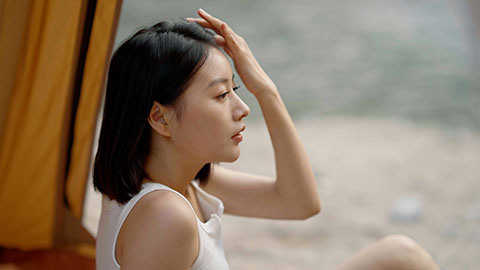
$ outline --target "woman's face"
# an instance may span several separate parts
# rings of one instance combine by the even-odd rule
[[[225,55],[217,49],[211,48],[204,64],[190,81],[188,87],[181,98],[183,103],[183,111],[182,115],[171,129],[171,139],[175,145],[182,153],[204,162],[232,162],[239,158],[240,153],[238,135],[234,140],[233,136],[239,133],[244,126],[242,119],[249,114],[249,108],[237,95],[232,88],[236,86],[233,80],[232,70],[229,62]]]

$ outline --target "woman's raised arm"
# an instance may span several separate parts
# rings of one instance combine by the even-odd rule
[[[217,33],[216,39],[218,44],[222,45],[227,53],[232,58],[237,72],[247,89],[255,96],[259,103],[268,129],[275,153],[276,179],[270,179],[266,177],[229,170],[221,167],[215,167],[212,172],[208,183],[204,188],[209,192],[219,197],[225,204],[226,213],[245,216],[286,219],[302,219],[312,216],[320,211],[320,203],[315,178],[308,157],[291,118],[275,85],[256,60],[244,39],[235,33],[227,24],[203,11],[199,10],[201,18],[189,20],[211,29]]]

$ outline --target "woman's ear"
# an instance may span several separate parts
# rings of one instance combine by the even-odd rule
[[[154,100],[154,104],[153,104],[149,114],[148,121],[151,126],[156,132],[165,137],[169,137],[171,136],[171,132],[167,117],[166,118],[167,113],[170,109],[162,105],[155,101]]]

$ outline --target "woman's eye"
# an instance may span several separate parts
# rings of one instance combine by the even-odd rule
[[[218,98],[221,98],[222,99],[226,97],[226,95],[230,93],[230,91],[226,92],[218,96]]]
[[[231,91],[228,91],[218,96],[217,98],[223,99],[229,94],[230,94]],[[239,87],[240,89],[240,85],[235,85],[232,89],[234,92],[238,90]]]
[[[218,96],[218,98],[223,99],[232,91],[228,91],[226,92],[225,92],[222,94]],[[234,92],[240,88],[240,85],[236,85],[236,86],[231,89],[234,91]]]

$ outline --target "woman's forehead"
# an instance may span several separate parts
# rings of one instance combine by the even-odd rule
[[[226,56],[219,50],[215,48],[210,48],[209,52],[205,62],[202,66],[198,71],[195,77],[199,80],[205,81],[205,83],[209,83],[213,80],[219,78],[232,78],[232,70],[229,62]]]

